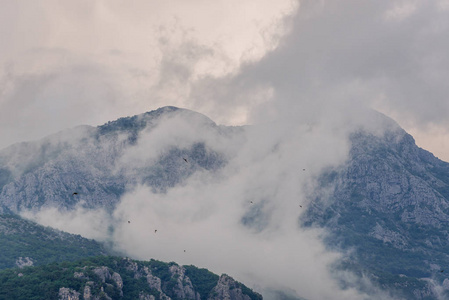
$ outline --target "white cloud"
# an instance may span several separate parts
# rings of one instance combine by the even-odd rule
[[[29,211],[25,211],[21,213],[22,217],[29,219],[45,226],[49,226],[57,229],[75,234],[78,234],[90,239],[94,239],[100,241],[105,241],[108,239],[110,227],[113,223],[108,213],[102,209],[90,209],[84,208],[82,204],[79,204],[74,210],[68,211],[61,211],[53,207],[47,207],[42,209],[37,213]]]
[[[418,2],[416,1],[395,1],[397,2],[393,2],[393,4],[391,8],[384,13],[384,16],[387,21],[401,21],[411,16],[417,11],[418,7]]]
[[[354,281],[349,274],[331,272],[331,265],[340,259],[343,254],[328,251],[321,241],[326,232],[316,229],[304,229],[299,227],[299,218],[308,206],[308,192],[314,189],[318,175],[327,167],[343,164],[348,156],[348,133],[358,126],[367,123],[367,113],[357,121],[349,122],[340,116],[332,116],[329,110],[316,116],[313,124],[306,124],[302,120],[289,116],[280,121],[248,127],[242,135],[232,138],[218,132],[192,115],[185,121],[186,113],[176,113],[143,131],[136,145],[125,152],[118,164],[133,169],[152,165],[158,156],[170,146],[189,148],[194,142],[203,141],[209,148],[224,154],[228,161],[225,167],[217,171],[198,171],[165,193],[154,193],[151,188],[144,185],[130,186],[111,216],[101,210],[87,211],[81,207],[69,212],[60,212],[51,208],[24,215],[29,218],[70,232],[113,242],[117,250],[137,259],[157,259],[205,267],[216,273],[226,273],[260,291],[273,290],[288,291],[308,299],[359,299],[364,296],[352,288],[341,289],[336,278]],[[378,125],[366,128],[377,130]]]
[[[313,179],[326,165],[342,163],[347,154],[346,136],[351,129],[365,122],[365,106],[375,107],[393,116],[405,127],[427,137],[422,146],[444,147],[449,138],[447,130],[449,109],[447,79],[449,74],[448,41],[449,20],[446,1],[417,1],[303,0],[297,14],[298,1],[223,1],[211,3],[202,1],[138,2],[131,6],[112,1],[56,2],[34,2],[27,7],[21,2],[6,2],[1,21],[12,26],[10,31],[0,29],[2,57],[0,76],[0,129],[3,147],[14,141],[33,138],[82,123],[95,124],[169,104],[187,107],[204,113],[220,123],[258,123],[261,129],[250,129],[247,137],[227,148],[223,141],[208,141],[217,149],[229,152],[230,163],[217,179],[208,173],[198,173],[187,182],[164,195],[151,193],[146,187],[140,187],[125,196],[114,214],[116,240],[124,250],[142,258],[153,257],[200,265],[219,272],[226,271],[241,279],[257,281],[257,274],[272,274],[284,283],[299,294],[318,299],[335,296],[344,299],[361,297],[355,291],[338,291],[326,268],[338,256],[324,251],[316,232],[304,232],[294,226],[300,211],[291,208],[304,199],[304,187],[313,186]],[[138,148],[124,156],[124,163],[149,163],[163,148],[166,136],[180,146],[188,146],[196,134],[176,118],[158,128],[153,135],[142,139],[141,146],[152,147],[153,154]],[[260,203],[263,217],[258,228],[242,228],[240,220],[250,208],[248,201]],[[81,226],[77,223],[54,224],[67,230]],[[204,249],[209,253],[225,253],[225,257],[204,256]],[[180,136],[174,128],[182,126],[187,135]],[[449,151],[445,148],[439,152],[446,161]],[[314,264],[316,253],[323,253]],[[428,133],[438,133],[430,140]]]
[[[134,1],[132,6],[118,1],[79,1],[75,3],[47,0],[29,2],[3,1],[0,17],[4,29],[0,31],[2,57],[0,61],[0,110],[2,114],[0,131],[3,138],[0,144],[2,148],[14,142],[38,138],[61,129],[82,124],[99,124],[126,115],[137,114],[166,105],[194,108],[188,100],[192,84],[205,76],[220,77],[237,72],[242,63],[253,62],[260,59],[268,52],[276,48],[281,37],[289,30],[284,18],[296,12],[298,2],[290,0],[273,1],[188,1]]]
[[[375,108],[393,117],[407,130],[418,128],[425,133],[430,125],[445,129],[448,125],[449,103],[446,98],[449,90],[445,80],[448,76],[449,64],[448,56],[449,44],[445,37],[449,31],[448,11],[440,9],[441,1],[367,1],[349,0],[327,1],[311,1],[303,0],[293,23],[293,30],[283,40],[280,47],[269,53],[256,63],[245,65],[236,76],[201,82],[194,87],[191,97],[200,106],[212,99],[216,100],[205,113],[215,119],[224,119],[223,115],[246,112],[246,119],[252,122],[258,122],[277,115],[300,113],[301,118],[307,117],[312,118],[323,107],[332,106],[339,111],[346,110],[347,119],[355,117],[358,112],[352,110],[348,102]],[[246,97],[260,90],[271,91],[260,101],[245,101]],[[433,142],[419,141],[425,148],[437,145],[440,137],[433,137]],[[430,152],[449,153],[448,149],[430,148]],[[391,15],[391,19],[386,19],[385,15]],[[447,133],[443,138],[449,140]],[[448,160],[446,153],[442,158]]]

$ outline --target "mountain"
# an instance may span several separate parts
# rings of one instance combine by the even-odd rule
[[[84,238],[79,235],[75,235],[63,232],[49,227],[45,227],[24,219],[15,215],[0,215],[0,269],[17,267],[22,268],[26,266],[34,266],[42,265],[54,262],[72,261],[91,256],[106,255],[108,252],[103,245],[95,241]]]
[[[317,176],[310,174],[310,180],[315,182],[312,189],[307,189],[307,203],[298,221],[302,229],[319,228],[325,230],[324,242],[327,248],[344,254],[342,259],[331,267],[335,274],[342,270],[351,271],[358,279],[354,281],[338,276],[340,289],[356,288],[369,295],[373,288],[379,288],[399,299],[449,299],[449,179],[449,164],[440,160],[427,151],[417,147],[412,137],[386,116],[373,112],[375,121],[369,126],[355,126],[348,136],[349,154],[344,163],[324,168]],[[203,175],[209,180],[220,182],[220,171],[230,165],[240,151],[248,151],[251,161],[261,158],[250,151],[257,150],[265,136],[261,133],[253,146],[242,150],[253,127],[235,127],[219,126],[205,116],[191,111],[172,107],[166,107],[140,115],[118,119],[97,127],[83,126],[61,132],[38,141],[15,144],[0,151],[0,213],[20,214],[26,211],[38,211],[43,208],[55,207],[62,211],[69,211],[81,206],[86,209],[103,208],[113,213],[123,195],[137,186],[148,186],[155,195],[163,195],[188,183],[190,179]],[[276,184],[268,181],[254,187],[257,191],[246,206],[242,206],[240,228],[258,233],[263,232],[271,221],[269,210],[283,205],[269,198],[281,189],[274,185],[272,194],[262,191],[266,185]],[[280,153],[278,149],[284,149],[278,140],[274,139],[273,145],[267,143],[273,157],[280,157],[286,153],[296,155],[298,148]],[[242,161],[240,165],[231,167],[245,169],[247,161]],[[308,170],[302,168],[299,176],[308,176]],[[271,169],[255,169],[270,174]],[[281,170],[277,175],[289,174]]]
[[[177,184],[198,170],[215,170],[225,164],[225,157],[207,148],[205,143],[198,137],[198,142],[181,149],[168,144],[152,162],[126,162],[120,161],[125,153],[134,147],[139,136],[156,129],[161,119],[175,118],[180,115],[191,123],[206,129],[215,135],[228,135],[233,130],[218,126],[206,117],[197,113],[172,107],[165,107],[160,109],[136,116],[123,118],[97,127],[83,126],[61,132],[38,141],[15,144],[0,151],[0,212],[16,214],[24,210],[36,210],[42,207],[57,207],[63,209],[69,209],[81,203],[88,208],[102,207],[112,210],[129,185],[146,184],[158,192],[163,192]],[[184,158],[190,163],[185,163]]]
[[[174,300],[179,299],[210,300],[226,299],[233,300],[262,300],[261,295],[254,292],[241,283],[237,282],[229,276],[224,274],[220,276],[212,273],[205,269],[200,269],[193,266],[180,266],[175,263],[166,263],[154,260],[148,261],[139,261],[119,257],[103,256],[85,259],[74,262],[55,263],[37,267],[28,267],[21,269],[11,269],[0,271],[0,299],[46,300],[109,299]]]
[[[449,164],[438,159],[427,151],[417,147],[413,138],[397,125],[378,136],[364,131],[355,132],[350,136],[351,146],[349,159],[345,165],[328,170],[320,176],[320,189],[312,196],[310,207],[302,221],[304,226],[326,227],[329,233],[326,243],[331,247],[352,251],[351,256],[341,264],[345,268],[352,268],[360,273],[367,273],[384,288],[395,289],[396,296],[420,299],[435,299],[438,295],[434,284],[449,285],[449,277],[445,270],[449,265]],[[449,297],[447,288],[440,297]],[[421,278],[433,279],[433,283]]]

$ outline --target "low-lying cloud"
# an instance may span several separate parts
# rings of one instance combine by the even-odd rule
[[[52,208],[43,209],[35,214],[27,213],[23,215],[40,223],[99,240],[111,242],[116,250],[136,259],[157,259],[208,268],[213,272],[226,273],[271,297],[267,291],[279,290],[310,299],[360,299],[367,296],[353,288],[341,289],[337,279],[352,280],[350,275],[332,272],[332,265],[345,254],[328,251],[322,241],[327,232],[319,229],[304,229],[299,226],[299,219],[309,205],[308,193],[316,188],[316,179],[325,168],[344,164],[349,151],[348,134],[363,123],[368,123],[366,118],[348,120],[335,115],[331,118],[324,111],[312,125],[293,118],[289,118],[255,126],[247,127],[235,138],[209,130],[215,125],[202,122],[186,121],[182,114],[175,114],[171,117],[162,119],[156,127],[142,131],[136,144],[129,153],[125,152],[118,164],[124,166],[155,164],[155,158],[171,145],[180,148],[187,148],[196,141],[203,141],[208,148],[222,153],[227,160],[227,164],[219,170],[199,170],[185,180],[163,193],[154,192],[151,187],[141,184],[130,187],[111,214],[102,209],[86,210],[81,204],[72,211],[60,212]],[[371,125],[365,128],[377,128]],[[371,300],[377,295],[370,295]]]

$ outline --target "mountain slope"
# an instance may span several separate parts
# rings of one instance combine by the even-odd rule
[[[157,299],[184,299],[207,300],[262,300],[261,296],[225,274],[218,276],[204,269],[199,269],[193,266],[180,266],[174,263],[166,263],[154,260],[145,262],[116,257],[96,257],[70,263],[66,262],[57,264],[0,271],[0,299],[43,299],[47,300],[56,299]]]
[[[90,256],[106,255],[107,251],[102,245],[95,241],[86,239],[80,236],[67,233],[47,227],[42,226],[13,215],[0,215],[0,269],[33,265],[41,265],[53,262],[70,261],[76,260]]]
[[[449,265],[449,164],[437,159],[430,153],[416,146],[412,137],[400,128],[394,128],[379,136],[363,131],[352,134],[350,157],[346,165],[327,171],[320,179],[322,189],[313,196],[311,206],[302,221],[305,226],[326,227],[330,233],[326,241],[330,247],[352,251],[351,255],[343,265],[368,274],[383,287],[398,289],[399,295],[420,299],[433,299],[437,296],[433,285],[417,279],[424,278],[431,278],[441,285],[448,277],[444,271]]]
[[[262,183],[257,182],[243,191],[244,195],[235,202],[240,207],[233,207],[240,217],[239,229],[254,231],[254,235],[263,234],[265,229],[276,231],[276,223],[271,228],[271,211],[281,208],[293,211],[289,205],[294,202],[279,203],[278,195],[296,200],[299,195],[282,190],[282,180],[272,179],[273,170],[263,168],[267,161],[280,177],[296,173],[298,178],[288,176],[284,179],[298,184],[316,180],[305,168],[298,175],[295,164],[293,173],[287,166],[278,166],[278,162],[290,164],[288,155],[297,155],[298,151],[290,146],[308,147],[305,143],[281,144],[282,138],[270,140],[265,144],[259,142],[265,138],[256,134],[256,142],[245,149],[248,153],[244,161],[232,161],[246,141],[247,128],[218,126],[206,117],[190,111],[170,107],[166,107],[137,116],[124,118],[97,127],[80,127],[34,142],[18,144],[0,151],[0,208],[5,212],[14,213],[54,206],[62,210],[69,210],[81,205],[86,208],[105,208],[112,212],[123,194],[139,185],[150,186],[153,194],[165,194],[188,183],[189,179],[202,173],[209,180],[231,164],[237,171],[254,162],[259,163],[253,170],[270,175],[266,177],[254,176],[254,181],[260,178],[267,179]],[[326,228],[325,243],[330,249],[346,252],[346,256],[335,268],[350,270],[358,275],[367,277],[376,285],[403,299],[435,299],[448,296],[449,282],[447,271],[449,262],[449,164],[437,159],[430,153],[416,146],[413,138],[387,117],[376,113],[371,125],[354,130],[349,137],[350,152],[345,164],[325,169],[318,177],[316,187],[307,196],[310,202],[299,221],[301,226]],[[252,151],[261,145],[265,147],[259,156],[252,158]],[[357,287],[369,291],[361,279]],[[347,287],[354,283],[341,281],[341,286]],[[145,207],[146,200],[136,203]],[[320,149],[310,149],[320,155]],[[312,123],[307,130],[313,133]],[[236,175],[237,183],[243,179]],[[302,193],[303,189],[292,189]]]
[[[16,144],[0,151],[0,213],[17,213],[24,210],[37,210],[43,206],[51,206],[69,210],[80,203],[87,208],[102,207],[111,210],[128,187],[138,184],[146,184],[152,187],[155,192],[163,192],[186,179],[195,172],[202,170],[206,171],[220,168],[225,162],[225,157],[209,148],[201,137],[200,129],[206,134],[226,136],[230,130],[218,126],[206,117],[194,112],[173,107],[165,107],[137,116],[122,118],[97,127],[83,126],[61,132],[38,141]],[[182,138],[183,124],[187,123],[200,131],[194,141],[188,140],[184,142],[185,146],[181,148],[168,144],[164,145],[154,144],[161,141],[145,141],[148,132],[158,129],[161,120],[171,119],[175,138]],[[137,142],[153,142],[151,146],[162,147],[158,153],[150,153],[145,161],[135,161]]]

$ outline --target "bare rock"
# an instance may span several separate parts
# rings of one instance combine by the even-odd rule
[[[209,296],[208,300],[252,300],[248,295],[243,294],[242,290],[239,284],[232,278],[227,275],[221,275],[217,284],[212,291],[210,296]]]
[[[79,300],[80,293],[72,289],[61,287],[59,290],[59,295],[58,293],[59,299],[60,300]]]
[[[16,261],[16,265],[20,268],[26,267],[29,266],[33,266],[34,263],[32,258],[28,257],[23,257],[25,258],[19,257]]]

